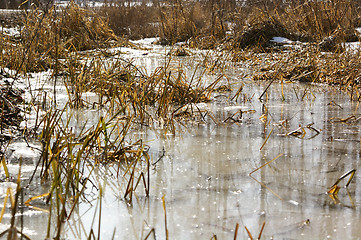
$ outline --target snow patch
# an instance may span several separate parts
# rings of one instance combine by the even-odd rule
[[[1,32],[5,34],[5,35],[12,36],[20,36],[20,32],[18,28],[10,28],[2,27],[1,30]]]
[[[290,44],[294,42],[286,38],[282,37],[273,37],[270,41],[272,42],[284,44]]]
[[[130,42],[134,44],[147,45],[152,45],[156,43],[159,39],[160,38],[143,38],[145,39],[135,40],[130,40]]]
[[[344,43],[344,48],[345,46],[346,51],[356,51],[360,49],[360,42],[346,42],[348,43]]]

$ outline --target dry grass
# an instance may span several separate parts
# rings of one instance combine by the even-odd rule
[[[54,6],[47,11],[42,11],[35,9],[24,13],[23,18],[22,29],[19,36],[14,37],[12,36],[2,35],[3,39],[1,46],[1,52],[0,59],[1,65],[23,73],[35,71],[42,71],[51,68],[59,67],[58,60],[67,56],[72,52],[112,46],[119,43],[117,38],[104,19],[92,12],[82,9],[72,2],[67,8],[58,12]]]
[[[284,37],[294,40],[298,40],[310,42],[320,42],[327,37],[333,36],[335,44],[347,41],[354,41],[358,39],[354,29],[360,25],[360,7],[358,2],[346,0],[335,0],[331,1],[300,1],[287,3],[283,3],[278,1],[262,1],[255,6],[247,6],[238,8],[235,18],[234,36],[231,37],[232,47],[242,49],[252,47],[259,47],[263,48],[268,47],[270,38],[277,36]]]
[[[314,83],[338,84],[345,88],[352,87],[357,87],[360,83],[361,73],[359,70],[361,57],[359,49],[354,51],[345,51],[334,53],[325,53],[321,51],[317,45],[309,45],[301,49],[284,52],[277,52],[262,54],[255,53],[245,62],[249,63],[253,71],[252,75],[249,76],[256,80],[275,80],[296,81]]]
[[[71,101],[71,106],[76,107],[84,106],[81,96],[84,93],[90,91],[97,93],[100,98],[99,105],[107,105],[116,112],[120,109],[124,107],[123,114],[129,117],[134,115],[136,120],[142,124],[149,125],[162,119],[166,128],[172,128],[174,119],[173,114],[176,109],[188,104],[209,101],[211,92],[213,91],[213,85],[203,88],[202,77],[191,77],[186,75],[182,70],[172,69],[168,66],[158,67],[155,71],[148,75],[144,73],[137,67],[131,63],[123,60],[116,61],[109,65],[103,59],[97,59],[89,62],[79,69],[72,71],[79,73],[67,76],[65,81]]]
[[[340,84],[355,91],[354,96],[361,100],[358,88],[361,76],[360,51],[340,51],[324,53],[317,44],[327,36],[335,35],[339,42],[347,41],[348,31],[358,25],[358,4],[347,0],[302,2],[285,5],[278,1],[262,1],[255,5],[239,6],[233,1],[205,1],[189,4],[185,1],[177,1],[150,6],[142,5],[129,6],[119,1],[100,10],[102,17],[91,11],[82,9],[73,3],[64,11],[57,11],[54,7],[45,12],[38,9],[25,13],[21,35],[16,37],[2,34],[0,64],[25,74],[34,71],[53,69],[55,77],[62,69],[70,100],[64,109],[51,109],[40,116],[34,129],[28,129],[41,144],[41,156],[33,176],[39,174],[43,183],[50,183],[47,202],[56,214],[55,237],[59,239],[64,221],[69,217],[81,198],[89,175],[84,175],[86,165],[91,169],[100,164],[119,164],[118,175],[124,177],[126,182],[123,198],[130,202],[140,185],[144,185],[145,196],[149,196],[150,160],[146,148],[140,140],[130,144],[125,141],[130,128],[136,126],[151,126],[155,124],[174,133],[177,117],[182,120],[192,117],[194,103],[209,101],[211,95],[222,76],[205,88],[201,73],[188,75],[181,69],[171,69],[168,62],[148,75],[132,63],[117,56],[110,61],[104,50],[100,56],[89,52],[80,55],[79,51],[104,48],[121,44],[115,33],[135,38],[158,35],[163,43],[172,44],[179,41],[187,41],[191,47],[215,48],[222,42],[233,52],[234,60],[248,63],[253,70],[251,77],[256,80],[283,80]],[[94,126],[81,128],[77,133],[71,126],[72,116],[66,115],[66,109],[89,106],[82,97],[85,92],[95,92],[99,97],[99,101],[93,105],[109,108],[105,117],[99,118]],[[306,39],[311,42],[299,49],[262,53],[273,36],[281,36],[297,39]],[[221,54],[217,57],[206,56],[201,67],[202,73],[220,71],[228,62]],[[1,94],[2,120],[12,110],[19,111],[9,99],[10,90]],[[224,121],[230,120],[237,121],[233,115]],[[217,90],[229,90],[229,85]],[[233,32],[227,35],[231,25]],[[216,123],[210,112],[209,117]]]
[[[161,39],[160,43],[165,44],[174,44],[175,42],[186,41],[192,39],[194,46],[199,42],[203,42],[201,38],[212,36],[212,39],[220,40],[224,37],[228,27],[224,22],[230,18],[232,8],[234,10],[235,3],[232,1],[202,1],[191,3],[181,0],[175,1],[155,1],[149,6],[144,3],[140,5],[128,5],[121,1],[116,1],[104,7],[100,10],[101,15],[105,16],[110,19],[110,25],[114,31],[118,34],[132,38],[148,37],[159,36]],[[208,45],[214,48],[214,44]]]
[[[109,3],[96,11],[101,15],[108,19],[109,25],[116,35],[125,37],[133,39],[138,39],[148,37],[154,37],[158,35],[157,17],[158,9],[154,6],[147,6],[145,3],[140,5],[137,4],[133,5],[129,5],[121,1]]]
[[[297,40],[319,42],[329,36],[334,36],[338,43],[357,38],[353,31],[355,27],[360,26],[360,6],[358,2],[349,0],[315,1],[296,1],[285,3],[279,0],[250,2],[243,4],[232,1],[215,1],[209,0],[192,3],[183,0],[155,2],[151,5],[142,4],[128,5],[123,1],[119,0],[107,5],[100,10],[101,15],[110,19],[110,26],[117,34],[131,38],[136,38],[156,36],[160,37],[160,44],[173,44],[177,42],[187,42],[191,47],[204,48],[215,48],[221,43],[231,44],[228,48],[242,49],[252,47],[267,47],[269,40],[275,36],[282,36]]]
[[[1,109],[0,116],[0,123],[1,131],[2,133],[4,128],[5,129],[9,128],[9,126],[14,126],[18,127],[23,119],[21,115],[21,110],[18,106],[18,104],[22,103],[23,101],[22,97],[23,91],[12,87],[8,84],[4,84],[4,85],[0,87],[0,105]]]
[[[44,20],[43,27],[54,21],[54,17],[62,17],[61,24],[53,24],[49,25],[67,26],[62,29],[58,29],[62,34],[59,39],[69,38],[69,34],[73,39],[67,45],[79,50],[92,48],[89,43],[93,44],[91,40],[97,39],[101,42],[110,37],[108,25],[117,36],[125,36],[129,38],[138,38],[159,36],[163,44],[172,44],[176,42],[191,40],[192,46],[213,47],[221,41],[230,39],[226,37],[226,31],[233,30],[232,39],[241,40],[242,43],[234,44],[235,47],[247,47],[262,43],[262,36],[266,42],[270,34],[290,35],[294,38],[320,41],[326,37],[332,35],[335,31],[348,32],[361,24],[360,17],[360,5],[357,1],[347,0],[317,1],[292,1],[286,3],[278,0],[266,1],[250,1],[245,4],[225,0],[219,1],[209,0],[190,3],[184,0],[153,2],[144,1],[138,4],[129,4],[126,0],[110,1],[102,7],[95,10],[98,15],[88,10],[81,9],[74,4],[70,5],[65,14],[61,13],[56,14],[50,9],[48,16],[52,15],[50,21]],[[29,25],[34,25],[42,16],[37,12],[35,17],[29,15]],[[265,32],[267,28],[261,33],[253,31],[264,27],[268,27],[269,33]],[[340,41],[347,40],[347,34],[340,37]],[[86,36],[82,39],[77,33],[82,33]],[[247,35],[251,36],[248,41],[243,41]],[[47,31],[53,33],[54,29]],[[251,33],[257,33],[254,37]]]
[[[360,16],[359,9],[360,6],[358,2],[347,0],[334,0],[332,1],[307,1],[301,4],[294,4],[284,9],[280,16],[280,20],[289,26],[290,30],[306,36],[317,41],[321,40],[325,37],[330,36],[334,31],[339,30],[345,31],[359,26],[360,22],[359,21]]]

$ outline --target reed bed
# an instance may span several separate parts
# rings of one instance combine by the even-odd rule
[[[129,4],[125,1],[115,1],[105,5],[100,11],[101,15],[110,17],[112,27],[116,33],[132,38],[159,36],[161,44],[173,44],[180,41],[185,41],[191,39],[195,43],[209,45],[205,39],[210,39],[214,40],[223,38],[227,29],[225,22],[229,17],[231,10],[235,5],[235,1],[203,1],[189,2],[181,0],[176,1],[143,1],[142,4]],[[210,34],[214,37],[209,38]]]
[[[219,79],[205,87],[202,81],[202,74],[196,77],[195,73],[191,76],[187,76],[182,69],[172,69],[168,65],[158,67],[155,71],[150,74],[145,73],[132,63],[121,58],[109,64],[104,58],[92,58],[85,64],[80,67],[75,71],[80,74],[71,74],[65,78],[65,85],[67,86],[70,100],[71,107],[77,107],[86,105],[81,98],[82,93],[90,91],[96,93],[99,97],[99,105],[104,106],[109,106],[112,111],[115,112],[122,108],[122,113],[124,117],[129,119],[134,117],[134,121],[138,124],[149,126],[156,124],[161,125],[166,129],[170,129],[175,133],[174,122],[177,118],[177,114],[178,110],[190,104],[210,101],[214,87],[220,79]]]
[[[246,63],[252,70],[248,76],[254,80],[289,81],[336,84],[351,92],[352,99],[361,100],[359,89],[360,79],[360,53],[358,49],[351,51],[345,49],[345,41],[359,39],[354,27],[359,27],[359,4],[355,1],[338,0],[332,1],[302,1],[286,4],[281,1],[259,1],[239,6],[237,1],[197,1],[193,4],[179,0],[130,5],[123,1],[111,2],[96,10],[84,9],[73,3],[60,11],[54,6],[44,10],[37,8],[22,13],[22,21],[20,33],[14,36],[1,33],[0,54],[0,66],[8,69],[14,82],[1,89],[1,127],[18,126],[21,120],[20,110],[16,105],[24,102],[15,86],[19,76],[37,71],[52,70],[52,80],[62,79],[67,89],[69,100],[63,109],[52,108],[41,113],[35,102],[26,103],[39,117],[33,129],[22,129],[25,140],[31,138],[40,143],[41,155],[31,178],[25,182],[19,178],[15,197],[9,192],[6,196],[11,198],[13,218],[19,205],[30,205],[33,200],[44,198],[49,210],[48,237],[60,238],[63,226],[81,200],[85,198],[84,191],[89,184],[99,189],[99,204],[101,210],[102,188],[89,180],[94,168],[100,165],[118,164],[118,176],[126,180],[122,199],[131,204],[136,194],[150,195],[150,171],[151,159],[141,138],[128,143],[127,138],[130,129],[141,126],[157,126],[176,134],[175,122],[193,118],[197,112],[202,120],[207,116],[216,124],[222,122],[207,111],[204,116],[195,103],[212,101],[212,93],[216,91],[230,91],[229,84],[216,88],[223,77],[223,73],[213,82],[205,85],[202,78],[206,72],[212,74],[223,69],[228,64]],[[206,55],[200,67],[202,74],[187,75],[182,69],[171,68],[169,63],[173,56],[167,56],[170,60],[163,66],[159,66],[154,72],[147,74],[138,66],[118,55],[110,55],[104,48],[128,45],[119,35],[130,38],[157,36],[162,44],[172,44],[182,41],[187,48],[212,49],[228,53],[215,56]],[[73,117],[69,112],[73,109],[106,107],[105,116],[99,118],[93,126],[84,126],[76,132],[71,125]],[[19,193],[33,183],[34,179],[49,185],[48,192],[30,198],[26,203],[19,200]],[[302,40],[306,44],[280,49],[269,42],[275,36],[287,37],[292,40]],[[88,92],[96,93],[99,98],[99,102],[87,103],[82,95]],[[242,117],[242,110],[227,118],[223,122],[238,122]],[[16,236],[13,221],[11,228],[0,235]],[[331,37],[333,47],[325,49],[321,43]],[[2,153],[2,166],[5,170],[7,179],[11,177],[7,171],[5,158]],[[242,91],[241,87],[230,101],[237,101]],[[187,55],[187,51],[183,49],[174,56],[179,57]],[[163,197],[163,205],[165,216],[165,229],[167,229],[165,201]],[[88,235],[95,238],[94,229]]]
[[[18,179],[18,187],[15,196],[11,203],[14,217],[18,206],[25,206],[49,213],[48,237],[60,238],[62,233],[62,226],[79,204],[87,198],[85,191],[88,187],[92,186],[98,189],[98,182],[91,181],[93,169],[101,165],[118,164],[118,176],[125,179],[124,192],[124,199],[131,203],[134,195],[142,183],[146,194],[144,195],[149,196],[150,160],[146,146],[139,141],[133,143],[127,142],[126,138],[133,119],[118,118],[122,111],[110,116],[101,117],[96,125],[89,127],[84,126],[78,131],[73,131],[71,126],[72,114],[66,113],[67,107],[62,110],[51,109],[42,116],[32,132],[34,140],[41,143],[40,156],[30,179],[20,179],[20,171]],[[48,186],[46,193],[39,195],[30,194],[27,199],[20,201],[19,197],[20,191],[27,191],[28,187],[38,182]],[[16,229],[13,223],[10,229],[0,234],[2,236],[6,234],[12,238]],[[39,208],[32,203],[41,198],[46,207]],[[6,162],[4,158],[1,165],[6,169]],[[14,178],[7,173],[7,179]]]
[[[360,55],[359,49],[351,51],[345,51],[333,53],[328,53],[322,52],[316,45],[308,45],[301,49],[284,52],[274,52],[271,54],[259,54],[255,53],[250,59],[246,60],[251,66],[254,72],[249,76],[257,81],[262,80],[295,81],[313,83],[324,83],[334,85],[339,85],[341,89],[349,90],[353,90],[353,99],[359,99],[358,87],[360,83],[360,73],[358,65],[359,65]],[[235,58],[241,57],[236,53]]]
[[[109,22],[109,26],[117,36],[123,36],[132,39],[138,39],[148,37],[155,37],[158,31],[157,20],[157,15],[158,9],[154,5],[150,5],[146,2],[142,2],[142,4],[135,4],[131,5],[124,1],[110,1],[103,5],[100,9],[96,9],[100,16],[104,16]]]
[[[257,52],[269,53],[268,58],[274,58],[273,64],[256,70],[253,79],[266,79],[273,76],[266,76],[264,69],[278,68],[282,73],[276,74],[278,79],[295,80],[346,85],[346,86],[358,84],[357,61],[359,53],[355,52],[345,52],[345,43],[359,40],[360,35],[355,29],[360,26],[360,4],[356,1],[344,0],[322,1],[299,1],[287,3],[275,0],[271,1],[252,1],[242,4],[235,1],[200,1],[190,4],[186,1],[171,1],[146,3],[130,5],[123,1],[116,1],[101,8],[100,14],[104,16],[112,16],[111,25],[119,24],[124,29],[129,29],[121,34],[130,38],[137,38],[131,34],[133,25],[137,26],[141,23],[148,26],[152,26],[154,36],[160,37],[159,43],[172,45],[177,42],[185,42],[186,46],[202,49],[213,49],[230,51],[234,53],[233,60],[238,61],[249,60],[253,68],[257,59]],[[269,40],[276,36],[303,42],[303,46],[289,49],[285,52]],[[136,20],[130,17],[132,11],[137,13],[146,12],[147,19]],[[149,35],[137,33],[136,36],[149,36]],[[343,65],[347,66],[348,71],[344,71]],[[283,67],[286,62],[291,64]],[[141,27],[134,27],[140,31]],[[123,10],[118,12],[117,7]],[[126,12],[123,16],[120,12]]]
[[[356,1],[344,0],[322,1],[303,1],[285,2],[276,0],[268,1],[249,1],[245,3],[234,1],[216,1],[210,0],[190,2],[181,0],[173,1],[152,2],[144,1],[140,4],[130,4],[126,1],[118,0],[107,4],[99,10],[100,14],[111,18],[111,26],[117,34],[133,38],[152,36],[159,36],[162,44],[171,44],[181,41],[187,41],[192,47],[207,48],[213,48],[224,42],[231,42],[233,48],[243,48],[251,46],[263,45],[276,34],[279,36],[290,37],[294,40],[302,40],[319,42],[332,35],[336,35],[339,42],[355,39],[354,29],[360,25],[360,4]],[[153,35],[149,35],[151,31]]]
[[[22,18],[21,27],[19,34],[14,36],[10,35],[2,34],[3,42],[2,40],[0,58],[1,66],[16,70],[16,73],[26,73],[36,71],[43,71],[50,68],[57,70],[62,69],[62,65],[59,59],[63,59],[73,52],[112,46],[121,42],[109,27],[105,19],[88,10],[83,9],[71,2],[66,9],[59,10],[54,6],[46,11],[36,8],[29,11],[25,11],[21,13]]]

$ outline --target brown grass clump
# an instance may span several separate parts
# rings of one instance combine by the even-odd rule
[[[257,4],[250,3],[239,7],[235,10],[233,21],[235,24],[233,28],[234,33],[231,37],[233,43],[231,47],[241,49],[252,47],[267,47],[271,38],[276,36],[285,37],[290,39],[311,42],[320,42],[323,40],[329,42],[327,38],[332,37],[331,50],[337,50],[336,45],[343,42],[358,40],[357,34],[354,33],[354,28],[360,26],[360,5],[357,1],[343,0],[321,1],[295,1],[286,3],[274,0],[272,1],[261,1]],[[329,43],[321,45],[330,45]]]
[[[108,47],[113,45],[117,38],[109,26],[108,22],[93,12],[86,10],[82,9],[77,5],[73,3],[70,3],[70,6],[67,7],[60,18],[60,22],[56,27],[58,28],[59,34],[60,39],[63,39],[65,49],[72,49],[76,51],[87,50],[102,47]]]
[[[158,11],[156,7],[152,5],[150,6],[145,3],[139,4],[127,4],[121,1],[118,1],[106,4],[97,11],[100,15],[105,17],[108,21],[109,26],[113,30],[115,34],[119,36],[123,36],[132,39],[138,39],[148,37],[156,37],[159,32],[157,24],[158,15]]]
[[[179,47],[169,52],[168,55],[175,56],[190,56],[191,54],[188,50],[183,47]]]
[[[360,5],[357,1],[345,0],[319,1],[290,1],[286,2],[277,0],[267,1],[248,1],[244,3],[223,0],[219,1],[210,0],[191,2],[182,0],[170,1],[156,1],[151,4],[129,4],[124,1],[119,0],[106,5],[99,11],[101,15],[109,19],[111,28],[118,34],[132,38],[151,37],[156,36],[160,37],[160,44],[173,44],[177,42],[188,42],[191,47],[208,48],[214,48],[224,41],[232,41],[231,48],[266,47],[271,38],[277,36],[287,37],[296,40],[320,42],[327,37],[337,35],[337,43],[351,39],[349,32],[360,25]]]
[[[306,1],[298,4],[292,3],[281,12],[280,16],[280,20],[289,26],[290,30],[305,35],[317,41],[319,41],[333,33],[336,29],[345,30],[353,29],[359,25],[359,9],[360,5],[357,1],[343,0],[333,0],[331,1]]]
[[[146,75],[130,62],[116,62],[106,68],[102,60],[96,60],[80,70],[75,70],[80,73],[75,75],[71,74],[66,78],[66,83],[70,96],[72,107],[78,107],[83,105],[81,96],[83,92],[91,91],[97,93],[100,97],[100,105],[109,104],[116,109],[125,107],[124,114],[128,116],[133,115],[142,122],[151,119],[156,119],[160,118],[164,119],[171,120],[174,109],[187,104],[209,101],[212,88],[201,87],[200,78],[188,79],[182,70],[172,70],[165,67],[159,67],[151,75]]]
[[[22,96],[20,96],[24,93],[22,90],[12,87],[8,84],[3,84],[0,88],[0,106],[1,110],[0,115],[0,124],[1,130],[10,126],[13,126],[18,127],[23,119],[21,115],[21,110],[17,105],[23,102]]]
[[[241,48],[241,49],[249,47],[259,46],[263,48],[268,46],[270,43],[270,41],[273,37],[278,36],[290,38],[291,34],[287,31],[286,27],[276,20],[268,20],[266,21],[260,22],[251,26],[239,34],[233,41],[232,47],[235,48]]]
[[[34,36],[32,35],[36,33],[35,41],[38,43],[37,50],[45,52],[51,50],[55,49],[50,47],[55,43],[68,51],[79,51],[110,46],[110,42],[118,39],[108,25],[107,21],[94,13],[94,12],[80,8],[79,6],[72,2],[67,7],[59,11],[54,7],[47,12],[30,11],[24,20],[24,41],[26,42],[30,41]]]
[[[361,73],[360,68],[361,56],[359,50],[334,53],[322,53],[318,47],[314,45],[311,45],[301,50],[289,52],[285,52],[273,53],[266,56],[262,56],[258,61],[250,60],[255,73],[251,76],[255,80],[284,80],[319,83],[338,84],[348,87],[360,85]]]
[[[187,8],[187,5],[184,5],[182,1],[176,1],[176,4],[164,5],[160,6],[158,2],[159,15],[161,44],[173,44],[177,42],[185,41],[197,34],[197,27],[193,18],[196,7],[192,8]],[[199,13],[198,18],[202,15]]]
[[[68,7],[59,11],[54,7],[46,11],[41,11],[37,9],[27,12],[24,16],[23,24],[20,37],[4,36],[5,40],[1,46],[2,53],[0,57],[2,65],[18,71],[18,72],[41,71],[52,67],[58,63],[58,58],[66,58],[70,52],[107,47],[114,45],[118,39],[108,25],[106,21],[92,12],[82,9],[74,3],[70,3]]]
[[[234,11],[235,2],[231,1],[205,1],[193,3],[178,0],[174,3],[166,5],[159,6],[159,14],[161,43],[168,44],[190,40],[190,44],[196,48],[200,43],[203,49],[205,45],[209,48],[214,48],[218,42],[224,38],[227,30],[229,30],[226,21],[230,19],[231,11]],[[208,44],[205,42],[211,40]]]
[[[224,37],[228,27],[225,21],[230,20],[230,12],[235,10],[235,1],[204,1],[190,2],[182,0],[172,1],[155,1],[151,4],[144,2],[141,4],[128,4],[119,0],[106,5],[99,11],[101,15],[110,19],[110,27],[118,34],[131,38],[152,37],[156,36],[160,37],[159,43],[168,45],[189,40],[191,39],[195,47],[199,41],[204,45],[205,39],[217,39],[218,41]],[[215,44],[208,44],[209,46],[214,47]],[[212,35],[212,38],[207,37]]]

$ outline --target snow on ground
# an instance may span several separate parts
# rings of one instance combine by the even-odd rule
[[[308,43],[304,43],[297,41],[292,41],[286,38],[282,37],[273,37],[270,41],[270,42],[283,45],[283,46],[288,47],[296,47],[300,45],[304,45]],[[347,42],[342,44],[342,46],[348,51],[358,51],[360,48],[360,42]],[[357,28],[355,29],[361,33],[361,28]]]
[[[149,56],[153,54],[159,54],[162,48],[163,49],[165,48],[164,47],[154,44],[160,39],[158,38],[143,38],[145,39],[135,40],[130,40],[130,44],[131,43],[135,45],[140,47],[139,48],[123,47],[118,47],[106,50],[109,52],[115,54],[122,54],[122,57],[128,58],[141,57],[147,55]],[[164,54],[164,52],[161,53]]]
[[[286,38],[282,37],[274,37],[269,41],[276,43],[286,44],[290,44],[294,43],[294,42]]]
[[[141,45],[145,47],[147,46],[151,46],[159,40],[159,38],[143,38],[145,39],[135,40],[130,40],[131,43]]]
[[[344,43],[344,46],[347,51],[356,51],[360,50],[360,42],[346,42],[348,43]]]
[[[18,27],[11,28],[1,27],[0,32],[1,30],[1,34],[2,33],[9,36],[16,36],[14,37],[20,36],[20,31]]]
[[[24,142],[13,142],[15,143],[11,143],[8,148],[10,153],[8,154],[11,155],[7,158],[11,161],[13,159],[26,158],[35,160],[40,157],[40,151],[35,149],[41,149],[41,146],[36,145]]]
[[[306,43],[298,41],[293,41],[287,38],[283,37],[275,36],[270,41],[271,43],[282,46],[286,48],[295,49],[299,49],[303,47],[303,46],[309,44],[307,43]]]

